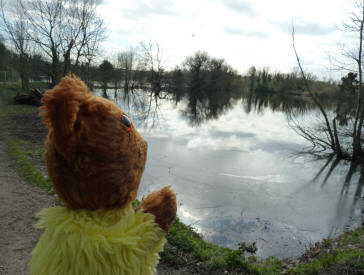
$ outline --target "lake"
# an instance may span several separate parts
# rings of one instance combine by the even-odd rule
[[[192,116],[187,112],[188,103],[183,101],[176,103],[169,100],[149,101],[140,94],[132,100],[117,96],[111,91],[106,94],[110,99],[116,101],[123,110],[128,113],[139,131],[148,143],[148,159],[139,193],[140,197],[170,184],[177,194],[178,204],[178,215],[184,223],[192,225],[207,240],[219,245],[237,248],[239,242],[243,241],[249,244],[255,241],[258,249],[257,256],[265,258],[272,255],[281,258],[298,256],[316,242],[328,237],[333,237],[342,232],[359,226],[363,220],[363,207],[362,190],[363,184],[362,171],[352,170],[348,176],[350,166],[344,162],[339,163],[330,174],[331,163],[325,158],[316,158],[311,155],[299,153],[309,144],[289,127],[286,114],[278,109],[274,111],[264,103],[259,109],[247,108],[246,102],[242,99],[236,100],[218,114],[208,117],[205,109],[200,112],[200,117]],[[316,111],[312,109],[303,115],[309,118],[315,116]]]

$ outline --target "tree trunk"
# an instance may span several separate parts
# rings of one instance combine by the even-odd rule
[[[29,61],[26,55],[24,54],[20,54],[19,63],[19,72],[21,80],[22,86],[22,90],[24,91],[28,91],[29,89],[29,70],[28,61]]]
[[[70,73],[71,67],[71,57],[70,59],[71,52],[73,45],[72,41],[68,46],[67,50],[64,55],[64,65],[63,76],[68,75],[66,74]]]
[[[354,123],[353,136],[353,159],[356,160],[362,154],[361,139],[361,130],[363,122],[364,114],[364,109],[362,105],[362,52],[363,40],[364,18],[364,6],[362,6],[361,9],[362,14],[361,15],[359,34],[359,46],[357,63],[358,67],[358,74],[359,78],[358,89],[358,104]]]
[[[356,135],[354,138],[353,155],[353,159],[357,160],[357,158],[358,160],[363,153],[363,150],[361,144],[361,132],[363,124],[364,116],[364,107],[363,104],[360,111],[359,120],[357,125]]]
[[[310,87],[308,80],[302,67],[301,64],[298,54],[296,50],[294,36],[294,29],[293,27],[292,34],[292,42],[294,51],[301,74],[305,84],[306,88],[315,104],[316,104],[324,118],[326,124],[327,130],[329,134],[331,147],[334,152],[336,151],[335,141],[330,124],[328,117],[323,107],[318,98],[317,98],[315,93],[313,93]]]
[[[64,57],[64,63],[63,76],[67,75],[69,72],[70,74],[71,68],[70,53],[66,53],[66,55]]]
[[[26,72],[22,72],[20,73],[22,88],[22,90],[25,91],[29,90],[29,80],[28,73]]]
[[[52,87],[53,87],[59,83],[61,77],[60,74],[60,64],[58,56],[56,52],[53,52],[52,59],[52,63],[51,82]]]
[[[336,120],[334,118],[332,122],[333,124],[334,136],[335,140],[336,154],[338,158],[342,158],[343,156],[340,143],[338,136],[336,124]]]

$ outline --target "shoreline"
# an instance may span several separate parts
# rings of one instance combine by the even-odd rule
[[[298,258],[280,260],[270,256],[264,260],[249,254],[255,250],[253,246],[242,243],[239,249],[235,250],[205,242],[199,234],[194,231],[192,227],[184,224],[177,219],[167,238],[168,242],[161,257],[158,274],[287,274],[317,274],[327,271],[334,272],[338,271],[343,272],[347,270],[355,274],[364,274],[364,228],[362,227],[350,232],[346,232],[333,239],[325,239],[321,242],[317,243]],[[51,193],[51,184],[46,175],[43,153],[43,142],[47,131],[41,122],[36,107],[12,104],[12,98],[18,91],[16,87],[9,87],[4,85],[0,87],[0,118],[4,141],[18,175],[22,176],[27,182],[40,187]],[[333,275],[342,273],[329,273]]]

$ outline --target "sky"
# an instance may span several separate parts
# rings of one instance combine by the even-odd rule
[[[352,0],[224,0],[99,0],[98,12],[104,18],[107,30],[107,38],[102,44],[102,50],[104,55],[109,58],[115,57],[118,52],[137,47],[140,42],[156,41],[162,50],[165,67],[171,68],[182,63],[186,57],[192,55],[198,51],[206,51],[211,57],[224,58],[234,69],[243,74],[253,65],[259,68],[267,67],[272,71],[291,72],[297,65],[291,41],[292,21],[294,22],[296,34],[296,46],[303,66],[306,71],[315,74],[321,78],[336,78],[342,74],[336,71],[336,63],[332,60],[340,59],[342,43],[352,48],[355,44],[355,35],[343,32],[342,24],[354,9]]]

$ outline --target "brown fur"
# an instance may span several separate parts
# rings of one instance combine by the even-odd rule
[[[46,142],[46,159],[48,171],[53,183],[55,190],[66,206],[72,209],[87,209],[92,210],[103,208],[124,207],[136,198],[138,189],[146,161],[147,147],[145,142],[133,126],[130,132],[121,121],[124,112],[114,103],[103,98],[97,97],[90,93],[84,83],[75,76],[71,75],[62,79],[59,85],[46,92],[42,100],[44,105],[40,108],[42,118],[49,130]],[[166,220],[173,221],[171,212],[176,212],[175,194],[170,190],[167,192],[162,189],[159,196],[154,195],[154,204],[152,213],[156,215],[156,221],[165,231],[167,227]],[[165,213],[161,210],[167,205],[172,209],[166,214],[168,217],[157,216]],[[145,208],[147,212],[150,207]]]
[[[165,232],[168,233],[170,226],[176,217],[176,212],[177,208],[176,203],[176,196],[172,189],[168,186],[147,196],[146,198],[143,198],[141,204],[135,209],[137,210],[142,209],[144,212],[153,214],[156,218],[156,221]]]

